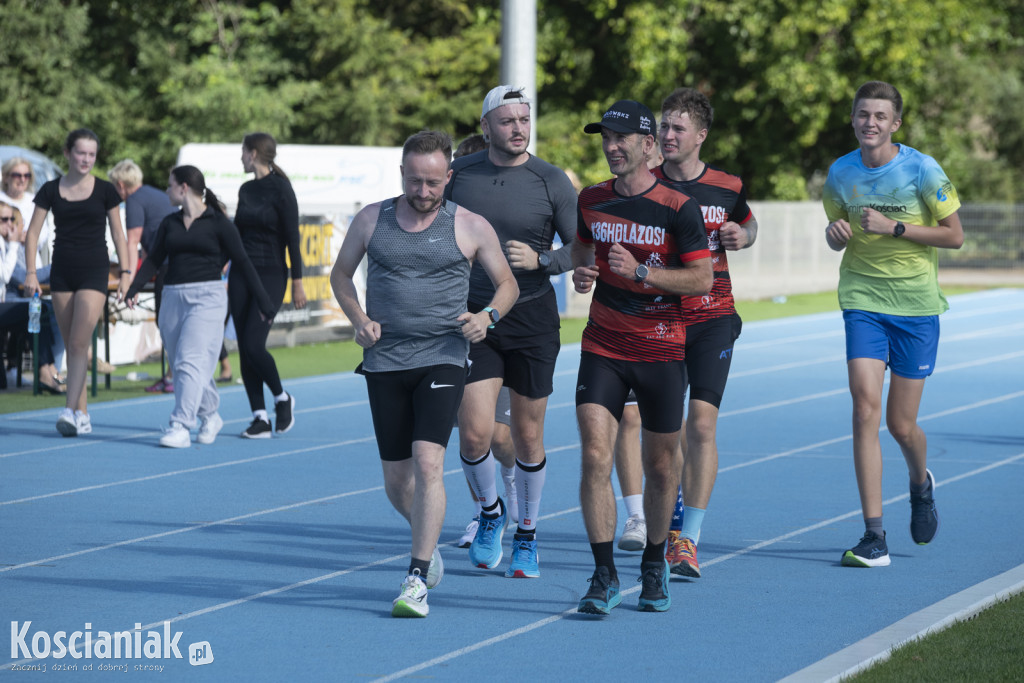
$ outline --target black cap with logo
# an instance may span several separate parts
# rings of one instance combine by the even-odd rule
[[[654,135],[654,116],[650,109],[641,103],[633,100],[619,100],[603,115],[601,122],[587,124],[584,128],[584,132],[588,134],[596,134],[602,132],[602,127],[623,134],[637,133],[644,135]]]

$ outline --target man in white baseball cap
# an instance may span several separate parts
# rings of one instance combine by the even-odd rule
[[[546,471],[543,426],[548,396],[552,393],[555,362],[560,348],[558,305],[549,277],[571,269],[571,245],[576,229],[576,192],[565,172],[527,152],[531,131],[531,102],[523,87],[499,84],[484,97],[481,112],[481,129],[489,148],[454,160],[445,197],[488,219],[496,231],[521,291],[514,309],[499,321],[492,313],[493,328],[483,342],[471,344],[469,355],[471,367],[458,417],[462,465],[479,507],[479,523],[469,549],[470,563],[489,570],[498,567],[503,556],[502,539],[508,517],[518,522],[512,547],[512,560],[504,575],[511,578],[539,578],[536,527]],[[505,455],[492,448],[496,402],[503,385],[510,390],[510,424],[515,451]],[[468,310],[474,312],[484,309],[494,289],[482,271],[474,265],[470,283]],[[509,508],[497,493],[497,461],[500,457]],[[556,232],[564,246],[551,250]]]

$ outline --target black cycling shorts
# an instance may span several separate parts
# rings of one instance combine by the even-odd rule
[[[362,372],[366,378],[370,407],[381,460],[401,461],[412,457],[412,442],[426,441],[447,447],[465,385],[466,371],[464,367],[446,364],[391,372]]]
[[[687,383],[685,361],[649,362],[638,362],[617,360],[585,352],[581,356],[576,393],[576,406],[592,403],[605,407],[616,420],[621,420],[624,405],[631,389],[635,394],[643,428],[654,433],[673,433],[682,429],[684,399]]]

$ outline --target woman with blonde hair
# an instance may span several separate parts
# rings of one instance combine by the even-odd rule
[[[23,157],[14,156],[5,161],[0,169],[0,201],[5,201],[19,210],[23,221],[29,221],[34,213],[35,173],[32,163]],[[41,265],[47,261],[49,253],[48,247],[52,231],[51,220],[45,220],[38,240],[37,281],[41,283],[49,283],[49,265]],[[24,253],[25,231],[28,226],[23,224],[18,238],[19,250],[17,266],[10,281],[15,286],[23,284],[26,270],[26,261]]]
[[[91,421],[87,411],[86,382],[89,349],[93,331],[106,304],[110,271],[105,235],[108,223],[120,266],[116,299],[121,300],[130,283],[126,240],[119,213],[120,197],[112,184],[95,177],[91,172],[95,164],[99,145],[98,136],[90,130],[83,128],[72,131],[65,140],[64,155],[69,165],[68,174],[45,183],[34,198],[35,206],[26,239],[26,273],[24,285],[25,297],[41,291],[37,278],[37,246],[47,214],[53,212],[55,242],[50,278],[50,291],[59,329],[67,347],[67,394],[66,406],[57,420],[57,431],[68,437],[92,432]]]

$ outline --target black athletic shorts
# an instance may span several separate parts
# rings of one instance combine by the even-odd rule
[[[555,294],[553,290],[536,299],[518,304],[489,331],[484,341],[471,344],[469,353],[470,369],[467,383],[502,377],[505,386],[528,398],[545,398],[553,392],[553,377],[560,346],[559,330],[560,324]],[[482,306],[469,303],[469,312],[482,311]]]
[[[412,445],[414,441],[426,441],[447,447],[465,384],[466,368],[446,364],[393,372],[362,372],[366,378],[370,407],[381,460],[401,461],[412,457]]]
[[[584,351],[581,356],[576,393],[576,406],[592,403],[605,407],[617,420],[621,420],[624,405],[631,388],[635,394],[643,428],[654,433],[672,433],[682,429],[684,399],[687,383],[685,361],[649,362],[634,362],[608,358]]]
[[[735,341],[741,333],[742,322],[738,314],[733,314],[686,326],[685,351],[685,361],[690,388],[690,400],[698,399],[719,407],[723,396],[731,365],[732,353]]]
[[[51,268],[50,281],[50,292],[74,292],[82,289],[99,291],[105,294],[108,292],[109,267],[76,267],[63,265],[58,268]]]

